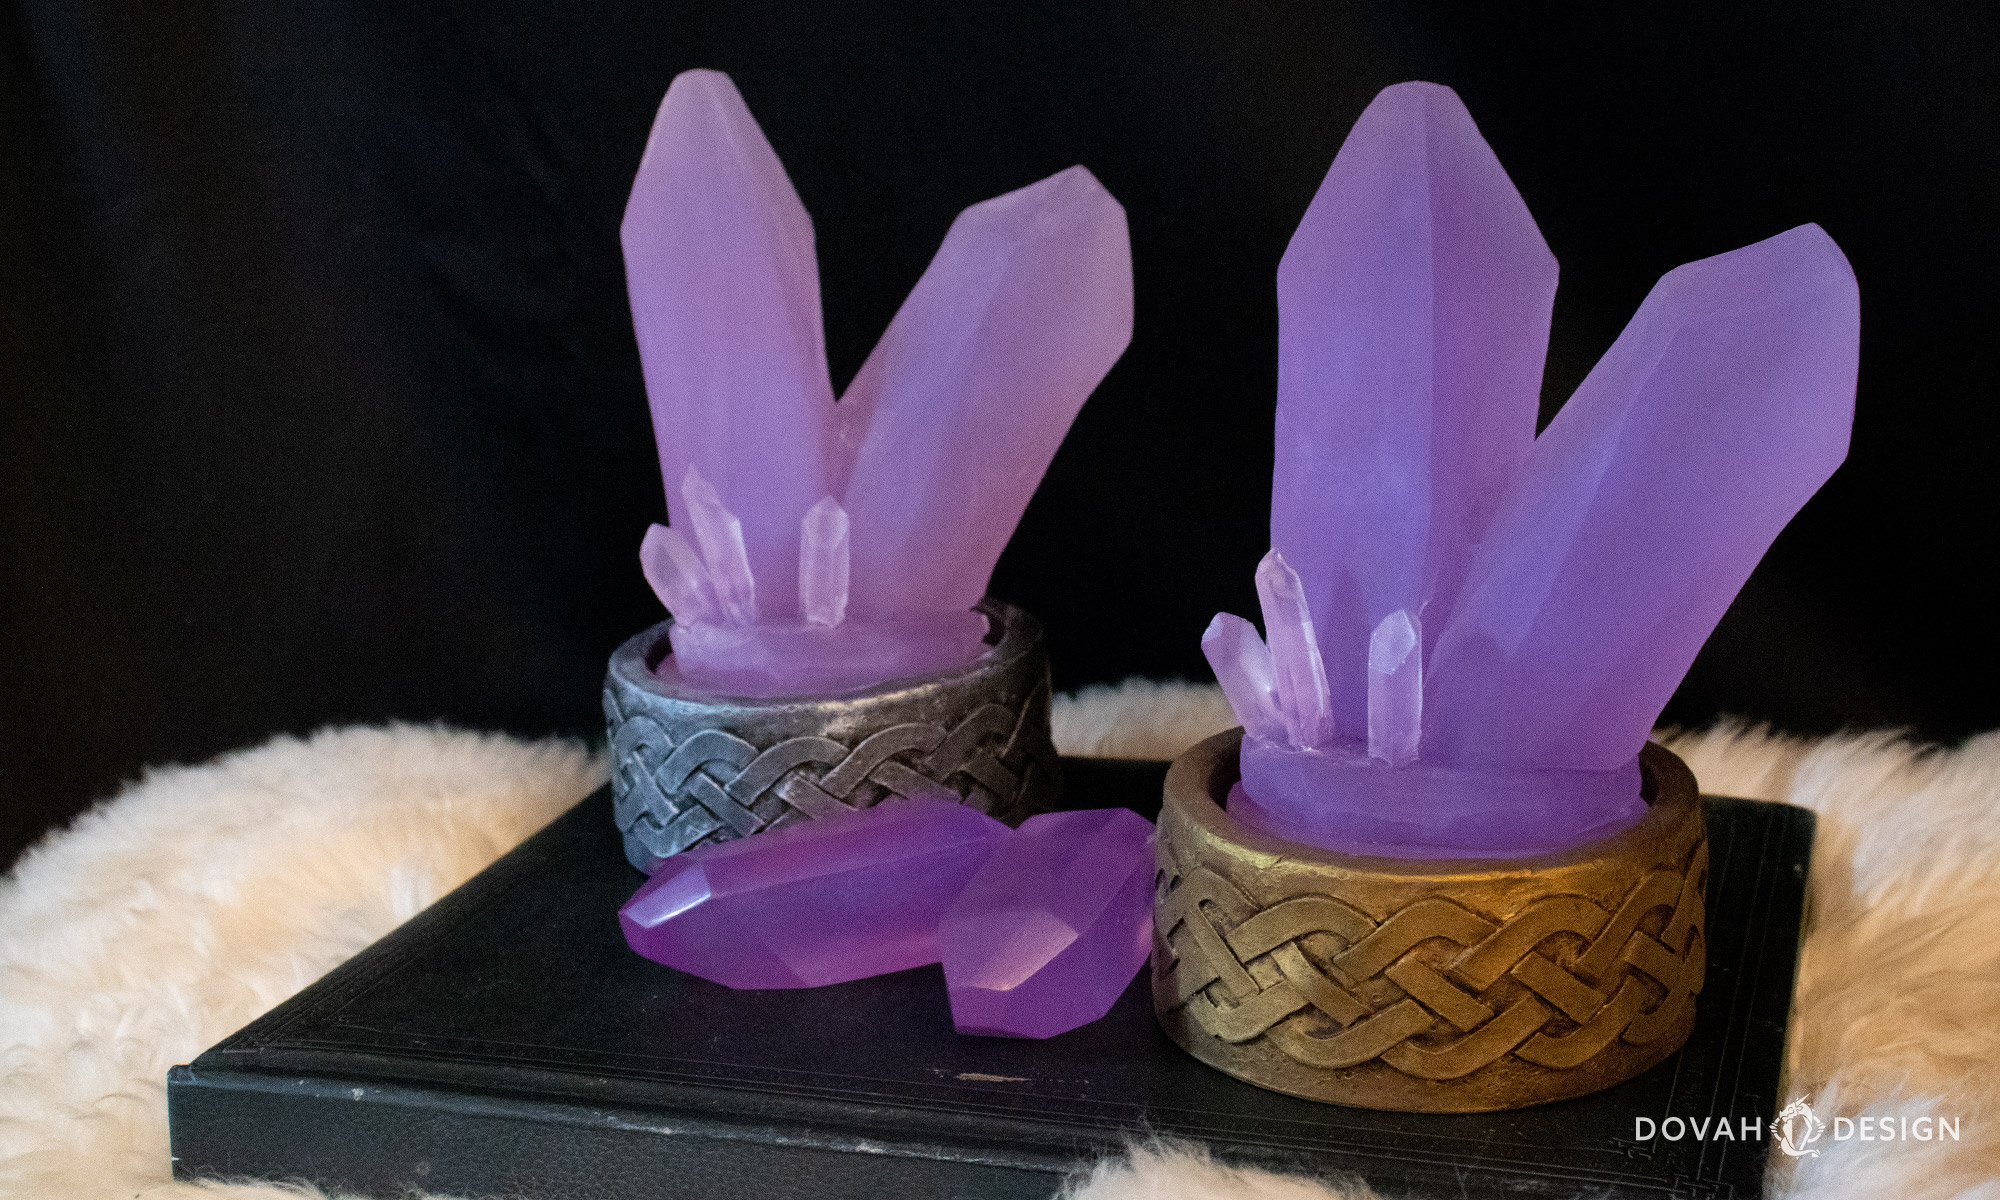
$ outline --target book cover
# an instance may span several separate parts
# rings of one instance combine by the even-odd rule
[[[614,914],[643,879],[625,860],[602,790],[380,942],[169,1076],[169,1110],[177,1176],[300,1180],[380,1196],[408,1191],[586,1200],[647,1194],[728,1198],[1048,1197],[1069,1172],[1136,1139],[1159,1136],[1203,1142],[1223,1161],[1324,1176],[1359,1175],[1386,1195],[1756,1197],[1771,1140],[1814,818],[1793,806],[1710,797],[1709,970],[1693,1036],[1676,1056],[1624,1084],[1587,1098],[1515,1112],[1462,1116],[1385,1113],[1320,1104],[1262,1091],[1196,1063],[1158,1032],[1143,973],[1105,1019],[1043,1042],[956,1035],[936,966],[816,990],[735,992],[638,958],[623,944]],[[1157,812],[1165,764],[1067,759],[1069,804]],[[1760,1131],[1737,1139],[1634,1137],[1670,1116]]]

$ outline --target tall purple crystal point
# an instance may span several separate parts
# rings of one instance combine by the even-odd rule
[[[868,809],[783,825],[748,838],[697,847],[668,859],[618,913],[627,944],[643,956],[734,989],[821,987],[939,961],[938,919],[1010,829],[974,809],[939,800],[890,800]]]
[[[786,616],[796,592],[798,522],[809,506],[828,491],[824,445],[833,406],[826,365],[812,224],[779,162],[727,75],[698,69],[677,75],[659,109],[630,196],[621,229],[630,299],[664,479],[670,488],[694,466],[712,482],[722,504],[741,518],[752,570],[776,616]]]
[[[1038,1038],[1054,1036],[1104,1016],[1150,955],[1153,860],[1151,823],[1128,809],[1100,809],[1033,816],[995,850],[941,917],[939,939],[954,1025],[961,1033]]]
[[[1335,731],[1329,708],[1329,686],[1317,641],[1314,624],[1299,577],[1275,547],[1260,562],[1255,575],[1275,677],[1278,708],[1290,745],[1301,749],[1330,743]]]
[[[830,627],[840,625],[844,619],[850,587],[850,530],[848,514],[834,497],[827,496],[810,508],[802,520],[800,560],[800,601],[802,614],[807,622]]]
[[[1454,92],[1437,84],[1405,83],[1378,94],[1350,133],[1283,257],[1278,274],[1280,340],[1271,539],[1297,571],[1311,606],[1330,690],[1333,723],[1353,736],[1366,726],[1369,636],[1382,619],[1399,609],[1438,620],[1448,608],[1499,491],[1526,454],[1533,436],[1558,267],[1525,205]]]
[[[837,407],[841,441],[854,455],[844,501],[852,520],[851,616],[865,619],[906,612],[967,610],[983,596],[992,569],[1073,418],[1130,340],[1132,317],[1130,258],[1124,211],[1087,170],[1079,166],[965,210]]]
[[[1250,735],[1276,742],[1285,741],[1287,732],[1277,705],[1275,670],[1271,653],[1252,623],[1232,614],[1218,612],[1202,636],[1201,647],[1239,723]]]
[[[741,520],[724,505],[713,486],[691,464],[681,486],[688,517],[700,545],[707,576],[724,620],[741,625],[756,623],[759,612],[754,578]]]
[[[678,529],[653,523],[642,540],[640,556],[643,573],[659,599],[678,622],[702,622],[716,619],[717,609],[702,560],[694,547]]]
[[[1852,420],[1858,355],[1859,297],[1850,267],[1835,242],[1813,224],[1738,250],[1680,267],[1663,277],[1617,340],[1537,441],[1496,514],[1430,662],[1425,757],[1454,764],[1608,769],[1630,761],[1707,636],[1775,536],[1845,457]]]
[[[1367,732],[1369,757],[1399,767],[1416,761],[1419,754],[1423,692],[1422,641],[1420,627],[1407,610],[1399,610],[1382,619],[1371,636],[1368,657],[1368,707]]]

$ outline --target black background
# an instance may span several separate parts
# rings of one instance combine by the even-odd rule
[[[1666,715],[1682,723],[1741,713],[1801,732],[1895,724],[1944,740],[2000,723],[1986,591],[1996,418],[1996,21],[1991,4],[1516,5],[660,3],[522,0],[9,0],[0,30],[0,857],[150,763],[197,759],[283,731],[395,717],[533,732],[597,730],[597,686],[608,650],[659,613],[634,564],[639,535],[664,510],[624,293],[615,227],[653,111],[675,72],[706,65],[732,73],[816,219],[834,384],[844,386],[961,207],[1082,161],[1127,205],[1138,281],[1132,348],[1082,414],[997,572],[993,590],[1046,618],[1062,687],[1138,674],[1205,678],[1196,637],[1214,610],[1251,611],[1250,569],[1266,545],[1278,257],[1347,129],[1378,88],[1414,77],[1457,87],[1562,261],[1544,409],[1558,406],[1663,270],[1814,220],[1854,261],[1864,298],[1861,392],[1851,460],[1781,539],[1712,640]]]

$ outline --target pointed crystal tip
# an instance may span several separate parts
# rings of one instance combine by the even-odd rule
[[[1275,546],[1260,562],[1255,577],[1265,620],[1266,637],[1274,669],[1278,707],[1290,743],[1299,749],[1330,743],[1335,733],[1331,715],[1329,687],[1309,608],[1299,577]]]

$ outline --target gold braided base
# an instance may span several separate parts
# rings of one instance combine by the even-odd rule
[[[1180,756],[1167,778],[1159,834],[1152,977],[1156,1011],[1167,1034],[1196,1058],[1246,1082],[1301,1097],[1363,1107],[1422,1112],[1479,1112],[1530,1106],[1602,1090],[1662,1061],[1686,1040],[1704,975],[1707,836],[1695,781],[1679,757],[1652,743],[1639,756],[1650,811],[1630,830],[1565,852],[1511,860],[1401,860],[1350,856],[1271,838],[1239,825],[1220,805],[1237,776],[1240,729],[1208,739]]]

